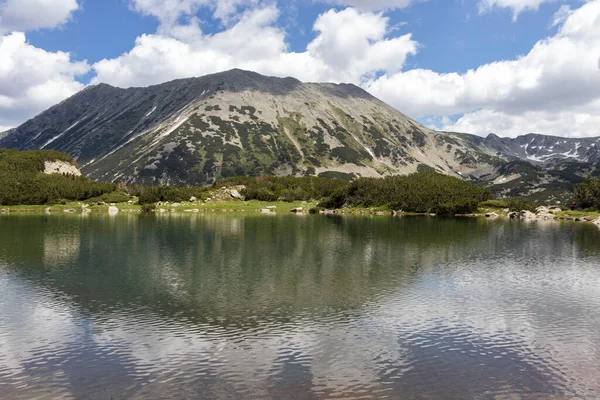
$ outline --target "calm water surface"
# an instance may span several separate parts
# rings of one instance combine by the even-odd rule
[[[279,399],[292,398],[499,399],[600,398],[600,229],[590,224],[528,223],[495,221],[381,217],[200,215],[121,216],[8,216],[0,218],[0,397],[10,399],[166,399]]]

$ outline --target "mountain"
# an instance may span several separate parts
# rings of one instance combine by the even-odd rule
[[[56,149],[74,156],[88,176],[109,181],[177,183],[196,184],[210,182],[219,177],[237,175],[330,175],[375,176],[416,171],[420,168],[432,168],[451,175],[476,176],[491,172],[491,165],[504,161],[491,151],[475,148],[471,142],[459,136],[437,133],[409,118],[354,85],[304,83],[292,78],[273,78],[246,71],[234,70],[199,78],[179,80],[145,88],[120,89],[104,84],[89,87],[13,130],[0,141],[0,146],[21,149]]]
[[[475,181],[493,187],[506,175],[514,181],[515,173],[507,174],[507,163],[523,161],[535,169],[560,169],[565,160],[584,163],[580,175],[589,170],[589,165],[600,161],[596,145],[600,146],[600,139],[569,139],[530,134],[511,140],[492,135],[485,138],[461,133],[435,132],[384,103],[360,88],[351,84],[303,83],[293,78],[275,78],[237,69],[198,78],[183,79],[149,87],[123,89],[101,84],[89,87],[0,137],[0,147],[23,149],[56,149],[74,156],[85,174],[95,179],[133,183],[196,184],[212,183],[217,178],[238,175],[311,175],[346,177],[403,174],[429,169]]]

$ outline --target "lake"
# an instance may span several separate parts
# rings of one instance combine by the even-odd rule
[[[327,398],[460,399],[600,399],[600,229],[592,224],[414,217],[387,217],[214,214],[170,215],[20,215],[0,216],[0,397],[14,399],[323,399]]]

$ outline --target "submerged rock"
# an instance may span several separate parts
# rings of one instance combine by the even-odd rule
[[[546,213],[538,214],[537,218],[541,220],[552,220],[556,219],[556,216],[553,214],[548,212]]]

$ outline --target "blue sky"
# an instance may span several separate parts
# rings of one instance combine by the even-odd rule
[[[238,67],[276,76],[294,76],[306,81],[351,82],[361,86],[408,115],[436,129],[458,130],[483,135],[493,132],[509,136],[533,132],[569,136],[596,136],[600,112],[600,0],[273,0],[0,0],[0,58],[9,62],[0,69],[0,131],[16,125],[88,85],[103,82],[123,87],[146,85]]]

